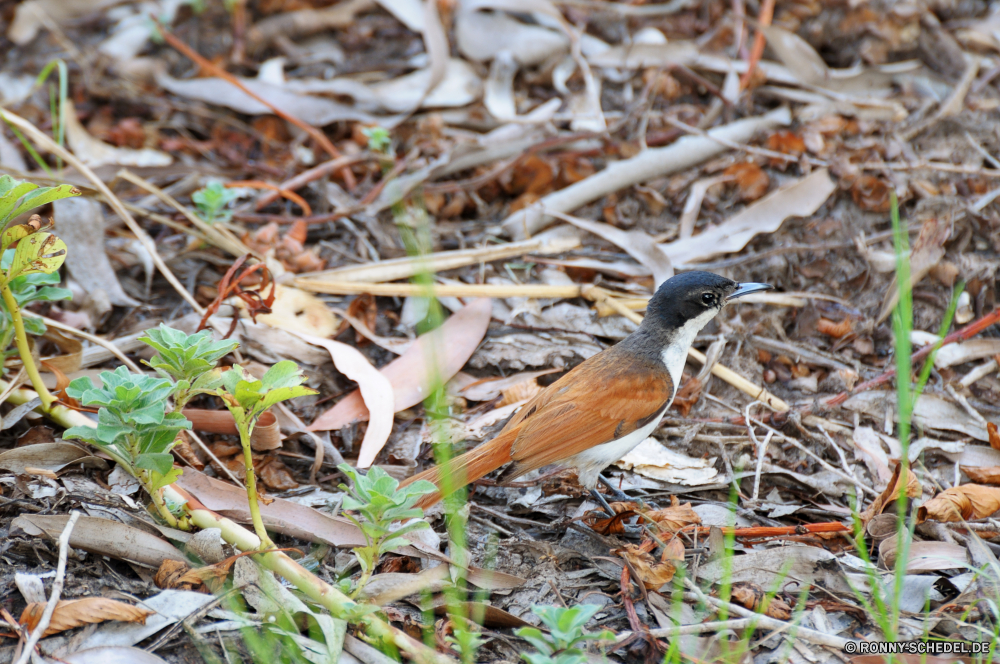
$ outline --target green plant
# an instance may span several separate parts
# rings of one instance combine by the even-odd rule
[[[215,393],[222,383],[221,375],[215,369],[219,360],[236,349],[239,345],[237,341],[225,340],[215,341],[211,332],[206,330],[190,335],[162,324],[157,328],[150,328],[139,340],[156,350],[158,354],[145,363],[162,376],[174,382],[173,398],[176,410],[182,410],[196,394]]]
[[[18,309],[23,311],[26,306],[34,302],[47,302],[70,299],[73,294],[67,289],[55,287],[61,280],[56,272],[50,274],[41,272],[39,273],[23,274],[11,280],[9,286]],[[4,301],[0,301],[0,353],[5,361],[16,354],[17,350],[9,350],[16,331],[11,310]],[[23,319],[26,333],[35,336],[43,336],[48,329],[43,320],[37,317],[28,317]],[[9,248],[0,259],[0,270],[5,271],[9,270],[15,251]]]
[[[240,196],[239,192],[233,189],[228,189],[220,181],[212,181],[201,189],[194,192],[191,197],[197,207],[199,217],[207,223],[212,224],[222,222],[227,222],[231,219],[233,212],[225,208]]]
[[[341,484],[340,489],[348,492],[343,501],[343,510],[358,512],[361,518],[357,518],[345,512],[345,516],[361,529],[366,541],[366,546],[355,548],[354,553],[362,568],[362,575],[352,595],[356,596],[366,584],[383,553],[391,552],[410,543],[401,535],[430,527],[423,519],[423,510],[413,506],[423,495],[436,491],[436,487],[429,481],[419,481],[400,490],[398,481],[376,466],[370,469],[366,476],[346,464],[341,464],[337,467],[353,480],[353,489]],[[410,523],[393,530],[393,523],[411,519]]]
[[[102,387],[96,387],[90,377],[82,377],[72,381],[67,389],[67,394],[87,406],[99,406],[97,429],[80,426],[73,427],[64,434],[65,439],[82,439],[102,449],[139,480],[150,495],[158,512],[167,523],[175,527],[181,525],[162,499],[161,489],[175,480],[182,471],[173,467],[173,458],[170,452],[180,431],[191,428],[191,424],[180,412],[166,412],[167,401],[175,387],[169,379],[130,373],[125,366],[100,373]]]
[[[368,139],[368,149],[377,153],[390,154],[392,143],[391,135],[388,130],[380,126],[365,127],[362,130],[363,135]]]
[[[57,200],[79,195],[81,191],[70,185],[61,185],[54,187],[39,187],[32,183],[17,180],[4,174],[0,179],[0,228],[5,227],[0,236],[0,254],[5,258],[0,264],[0,296],[3,302],[5,314],[13,328],[13,334],[22,363],[40,399],[44,410],[48,410],[55,400],[44,385],[32,356],[25,323],[15,290],[23,297],[33,296],[37,299],[59,295],[52,290],[41,293],[33,288],[53,282],[35,275],[53,275],[61,267],[66,255],[66,245],[57,237],[47,232],[48,227],[39,215],[33,215],[27,223],[6,227],[9,222],[24,213]],[[4,332],[4,338],[10,343],[10,333]]]
[[[581,645],[587,641],[614,640],[614,633],[606,630],[598,633],[587,633],[582,630],[587,623],[602,607],[595,605],[581,604],[569,608],[552,606],[533,606],[532,610],[549,630],[548,636],[536,627],[526,627],[516,630],[516,635],[525,640],[538,649],[539,653],[522,653],[522,657],[531,664],[582,664],[587,661],[587,655]]]
[[[259,417],[273,405],[296,397],[314,394],[316,391],[302,385],[304,378],[295,362],[285,360],[275,364],[258,380],[237,365],[221,375],[222,386],[217,389],[217,393],[224,401],[235,421],[244,455],[249,506],[256,533],[260,540],[261,551],[274,545],[267,534],[260,513],[250,440]]]

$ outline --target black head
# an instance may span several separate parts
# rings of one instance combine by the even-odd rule
[[[662,283],[649,302],[643,326],[653,326],[659,331],[671,333],[682,328],[689,323],[695,334],[706,324],[729,302],[746,294],[773,289],[771,285],[756,283],[738,283],[725,277],[704,271],[690,271],[675,276]]]

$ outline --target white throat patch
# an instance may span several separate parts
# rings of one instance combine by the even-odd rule
[[[662,351],[661,358],[667,369],[673,383],[673,391],[676,392],[680,385],[684,367],[687,359],[689,348],[700,331],[719,313],[719,309],[713,308],[707,310],[695,318],[688,320],[682,327],[678,329],[673,337],[669,346]]]

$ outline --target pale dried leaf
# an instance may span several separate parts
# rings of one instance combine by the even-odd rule
[[[144,624],[147,617],[154,613],[149,609],[102,597],[89,597],[75,600],[60,600],[57,604],[49,625],[43,636],[55,634],[87,624],[104,622],[109,620],[140,623]],[[38,624],[46,607],[46,603],[32,603],[27,605],[20,617],[20,624],[32,631]]]

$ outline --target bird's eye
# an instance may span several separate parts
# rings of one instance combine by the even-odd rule
[[[716,300],[716,296],[711,293],[704,293],[702,296],[702,300],[705,305],[711,306],[715,304]]]

